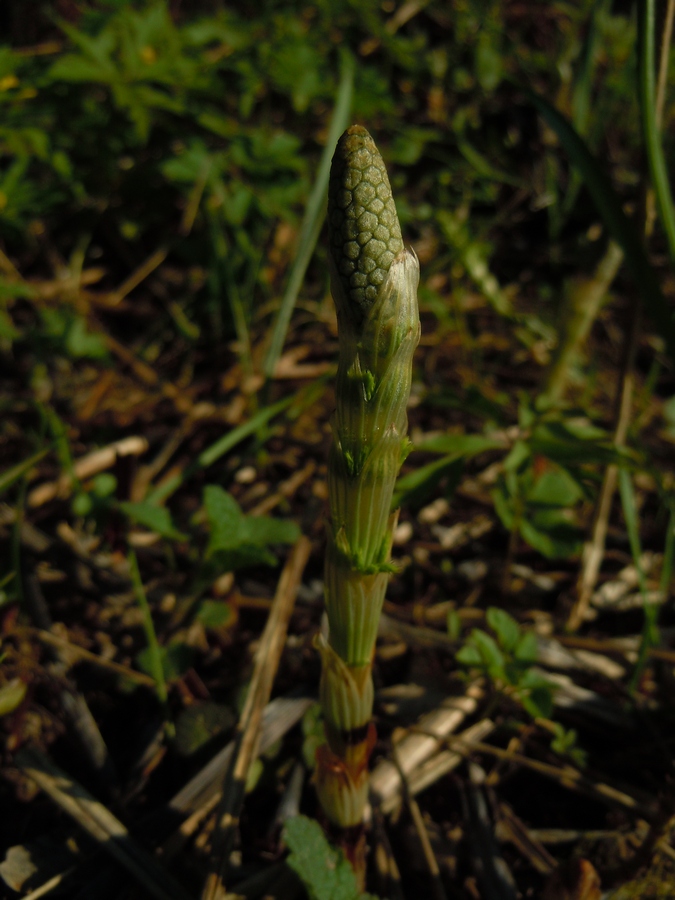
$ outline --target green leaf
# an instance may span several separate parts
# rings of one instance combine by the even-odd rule
[[[448,612],[446,622],[446,628],[448,636],[451,640],[456,640],[460,637],[462,625],[461,617],[456,609],[449,609]]]
[[[614,463],[620,465],[626,463],[626,453],[612,446],[610,436],[599,429],[588,426],[577,426],[567,422],[550,422],[536,426],[528,442],[532,452],[564,465],[572,463],[608,465]]]
[[[556,510],[539,512],[523,518],[519,522],[521,536],[530,546],[550,559],[566,559],[578,553],[581,548],[582,532],[565,518],[561,513]]]
[[[74,515],[81,517],[87,517],[91,512],[94,505],[92,497],[87,493],[83,491],[79,491],[73,498],[71,504],[71,509]]]
[[[196,752],[203,747],[216,736],[232,728],[236,720],[233,710],[229,706],[211,701],[204,701],[184,708],[179,714],[176,723],[175,747],[180,756],[189,756]]]
[[[483,665],[483,658],[477,648],[467,643],[454,655],[457,662],[468,667],[478,667]]]
[[[378,900],[374,896],[359,892],[353,870],[343,854],[330,846],[321,827],[316,821],[303,816],[297,816],[288,820],[285,827],[283,837],[291,852],[288,858],[288,864],[298,875],[307,889],[310,900]]]
[[[549,469],[536,479],[532,487],[527,493],[525,498],[528,504],[541,506],[568,507],[573,505],[583,498],[584,492],[578,481],[562,468],[558,467],[554,470]]]
[[[223,601],[205,600],[200,603],[199,609],[196,615],[196,619],[206,628],[221,628],[233,624],[235,619],[235,615],[230,605]]]
[[[174,680],[181,677],[192,666],[195,655],[195,649],[182,642],[176,642],[164,647],[159,647],[159,659],[164,677],[166,681]],[[146,647],[137,654],[136,661],[139,668],[147,674],[155,678],[156,672],[153,647]]]
[[[470,636],[469,641],[479,652],[482,662],[491,678],[495,680],[506,680],[505,665],[505,658],[494,639],[482,630],[474,629]]]
[[[54,81],[62,80],[72,82],[109,82],[109,70],[93,61],[88,60],[74,54],[65,54],[56,61],[49,71],[49,78]]]
[[[218,550],[229,550],[237,548],[242,543],[241,536],[241,530],[244,517],[242,511],[234,498],[220,487],[215,485],[207,485],[204,490],[204,504],[211,531],[207,552],[207,556]]]
[[[504,441],[482,435],[450,434],[431,438],[416,446],[417,451],[451,454],[456,457],[469,458],[489,450],[505,448]]]
[[[538,655],[538,649],[537,638],[534,632],[529,631],[522,634],[513,650],[513,656],[515,660],[527,664],[536,662]]]
[[[496,35],[486,28],[481,28],[478,39],[475,57],[476,76],[482,88],[487,92],[493,91],[500,82],[502,75],[502,61],[504,57],[500,47],[496,45]]]
[[[534,718],[550,718],[553,710],[553,696],[554,686],[540,674],[532,669],[528,669],[523,675],[518,684],[518,691],[519,699],[526,711]]]
[[[494,607],[489,607],[486,613],[486,620],[488,625],[497,635],[499,643],[502,649],[508,653],[512,652],[516,646],[521,635],[520,627],[517,621],[504,610]]]
[[[519,470],[531,456],[531,448],[528,443],[518,439],[514,444],[511,450],[504,460],[503,465],[505,471],[511,471],[515,472]]]
[[[507,531],[511,531],[513,527],[515,518],[512,498],[507,491],[506,484],[502,481],[491,493],[496,512],[500,520]]]
[[[92,483],[92,493],[100,499],[104,499],[113,495],[117,489],[117,479],[111,472],[103,472],[95,476]]]
[[[403,505],[417,507],[423,505],[445,477],[449,479],[446,494],[451,494],[461,478],[464,470],[464,461],[453,454],[442,458],[419,468],[398,479],[396,486],[396,491],[392,501],[393,508]]]
[[[137,524],[147,528],[163,537],[174,540],[184,541],[189,538],[174,528],[169,510],[164,507],[155,506],[147,501],[140,502],[123,502],[118,505],[121,511]]]
[[[204,504],[211,531],[210,538],[206,553],[207,558],[225,554],[227,561],[222,563],[228,567],[241,567],[258,563],[272,565],[276,564],[276,557],[267,549],[269,544],[294,543],[301,533],[296,523],[264,516],[257,517],[245,516],[234,498],[217,485],[207,485],[204,491]]]
[[[249,516],[244,518],[242,532],[245,542],[261,547],[271,544],[292,544],[300,537],[300,529],[295,522],[264,516]]]
[[[535,718],[550,718],[553,710],[553,698],[550,689],[546,687],[540,686],[531,689],[528,693],[521,696],[520,701],[528,714]]]

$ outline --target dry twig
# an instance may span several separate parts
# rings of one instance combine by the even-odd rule
[[[263,711],[269,699],[274,678],[285,642],[287,629],[299,584],[311,549],[311,542],[304,535],[296,543],[283,570],[269,617],[257,652],[254,671],[235,741],[236,751],[226,778],[213,846],[211,868],[202,892],[202,900],[217,900],[224,892],[223,881],[237,830],[240,810],[243,802],[246,783],[250,768],[257,755],[260,742]]]

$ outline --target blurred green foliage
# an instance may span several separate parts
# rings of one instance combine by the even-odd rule
[[[579,509],[593,500],[601,467],[618,459],[607,433],[582,420],[577,411],[541,410],[531,397],[517,405],[498,390],[500,358],[483,346],[486,316],[471,314],[474,293],[488,306],[495,331],[506,328],[529,363],[549,353],[564,299],[563,280],[591,270],[602,250],[597,238],[598,215],[580,177],[521,87],[549,98],[598,157],[611,159],[616,204],[636,201],[641,133],[634,77],[636,28],[632,16],[605,0],[513,6],[500,0],[435,0],[412,8],[383,0],[326,0],[263,3],[253,16],[244,4],[197,4],[176,14],[165,0],[76,3],[67,20],[55,14],[41,22],[43,44],[0,46],[0,237],[8,258],[0,268],[0,343],[28,352],[34,375],[58,359],[111,365],[109,342],[67,293],[44,303],[25,277],[61,277],[100,267],[101,288],[113,291],[155,252],[184,274],[166,310],[136,336],[135,352],[156,360],[165,348],[195,366],[195,350],[234,337],[249,374],[263,355],[326,137],[346,56],[355,63],[352,117],[376,133],[391,171],[405,236],[418,244],[423,257],[422,307],[440,333],[453,328],[460,337],[464,384],[429,390],[422,401],[464,415],[472,436],[448,434],[422,449],[439,457],[401,480],[398,500],[418,506],[443,484],[450,494],[468,463],[488,452],[500,452],[504,462],[491,495],[503,526],[547,557],[569,557],[580,547]],[[181,536],[167,511],[141,503],[121,504],[127,517],[172,540]],[[108,507],[113,487],[100,485],[75,497],[75,514],[86,515]],[[234,559],[270,561],[265,537],[218,550]],[[327,284],[326,252],[320,244],[304,290],[321,300]],[[232,509],[227,514],[246,538],[247,519]],[[519,433],[515,442],[501,431],[517,418]],[[24,278],[17,277],[9,260],[17,260]]]
[[[173,19],[165,2],[83,4],[76,24],[53,20],[63,48],[56,54],[0,47],[0,233],[13,253],[48,239],[67,259],[76,241],[86,240],[88,254],[108,267],[111,278],[158,247],[170,247],[178,262],[208,271],[205,287],[188,299],[186,315],[221,330],[231,328],[231,306],[239,301],[249,323],[272,296],[275,286],[264,263],[280,221],[297,226],[311,186],[313,166],[336,92],[342,53],[358,58],[352,116],[392,140],[385,150],[399,182],[407,178],[416,188],[409,197],[396,185],[408,234],[428,223],[439,228],[449,248],[431,264],[436,272],[454,263],[474,278],[491,246],[484,239],[502,189],[532,181],[532,202],[551,209],[559,224],[564,210],[550,187],[568,182],[568,163],[551,148],[531,168],[532,114],[516,106],[507,121],[503,111],[513,93],[510,79],[559,91],[564,105],[573,112],[593,93],[591,145],[609,137],[606,126],[628,93],[626,65],[634,29],[628,18],[598,12],[591,0],[575,5],[555,3],[534,13],[531,21],[496,0],[458,0],[451,8],[434,1],[401,22],[388,3],[321,0],[315,3],[262,4],[253,17],[235,3],[207,15]],[[472,214],[459,249],[447,231],[458,207]],[[621,145],[636,143],[629,116],[622,124]],[[590,58],[583,37],[591,22],[597,35]],[[604,80],[597,97],[599,66]],[[527,40],[531,27],[542,32]]]

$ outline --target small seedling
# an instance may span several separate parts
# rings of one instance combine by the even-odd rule
[[[490,679],[497,690],[514,699],[534,718],[550,718],[553,706],[553,689],[551,684],[533,668],[537,658],[537,641],[533,632],[523,630],[514,618],[501,609],[490,607],[486,614],[487,623],[495,637],[480,629],[473,629],[462,648],[457,653],[456,660],[464,666],[481,670]]]

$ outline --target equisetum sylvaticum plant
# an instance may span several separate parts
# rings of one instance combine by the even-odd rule
[[[390,509],[399,467],[409,451],[406,409],[411,388],[412,358],[420,333],[417,294],[419,270],[417,256],[405,249],[386,168],[372,138],[362,126],[352,126],[340,138],[332,161],[328,201],[332,293],[337,310],[339,353],[333,433],[328,470],[330,515],[325,566],[325,600],[329,632],[316,639],[322,662],[320,698],[324,716],[326,742],[317,753],[316,788],[326,818],[340,830],[361,826],[368,793],[368,760],[374,744],[372,663],[379,619],[391,567],[390,552],[398,514]]]

